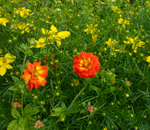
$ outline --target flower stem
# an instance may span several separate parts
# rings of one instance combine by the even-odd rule
[[[85,89],[87,87],[87,83],[84,88],[79,92],[71,103],[69,107],[68,108],[69,111],[71,109],[73,105],[76,100]]]

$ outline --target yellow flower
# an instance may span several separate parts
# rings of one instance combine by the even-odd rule
[[[14,8],[16,14],[20,14],[21,17],[26,17],[30,14],[28,13],[32,11],[31,10],[27,9],[24,7],[18,9]]]
[[[9,63],[15,62],[14,61],[16,57],[17,56],[13,56],[8,53],[5,55],[5,56],[0,58],[0,75],[3,76],[6,72],[7,69],[12,69],[13,68]]]
[[[119,18],[118,20],[118,24],[123,24],[123,18]]]
[[[85,32],[88,34],[94,34],[98,31],[99,32],[101,31],[96,29],[98,28],[95,28],[99,25],[98,24],[92,25],[94,24],[90,24],[90,27],[88,24],[87,27],[84,31]]]
[[[21,34],[24,34],[25,32],[29,33],[30,31],[29,27],[32,26],[33,26],[33,24],[27,23],[20,23],[22,22],[18,23],[17,25],[15,24],[13,24],[9,27],[12,29],[17,29],[17,28],[21,30]]]
[[[113,42],[111,38],[109,38],[108,41],[105,41],[107,45],[108,48],[112,46],[110,45],[114,46],[117,42],[114,38]]]
[[[96,34],[94,35],[92,35],[92,41],[94,44],[97,40],[97,36],[99,35]]]
[[[115,13],[118,9],[118,7],[116,6],[111,6],[112,9]]]
[[[147,58],[146,56],[146,60],[149,64],[150,62],[150,56],[148,56]]]
[[[136,44],[134,42],[132,48],[135,54],[137,51],[138,47],[144,47],[142,46],[146,44],[145,43],[144,41],[140,41],[140,42]]]
[[[50,29],[51,29],[49,33],[50,33],[50,36],[48,37],[49,41],[51,39],[55,39],[57,43],[58,46],[62,45],[61,44],[61,39],[65,39],[66,37],[70,36],[70,32],[68,31],[64,31],[58,32],[57,28],[53,25],[52,25]]]
[[[7,25],[5,24],[9,22],[9,20],[5,18],[0,18],[0,24],[4,25],[5,26]]]
[[[45,38],[41,37],[38,41],[36,40],[34,41],[38,44],[35,46],[31,46],[31,48],[35,47],[36,48],[40,48],[46,45],[45,40]]]
[[[146,1],[147,5],[150,6],[150,2],[148,1]]]

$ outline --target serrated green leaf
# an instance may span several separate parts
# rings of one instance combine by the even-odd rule
[[[25,126],[25,124],[27,120],[28,119],[24,117],[20,117],[19,120],[19,125]]]
[[[31,106],[27,105],[24,109],[24,113],[25,117],[27,116],[31,116],[38,113],[39,112],[39,108],[36,107],[38,106]]]
[[[19,79],[17,77],[13,76],[11,76],[14,82],[17,83],[19,82]]]
[[[18,126],[19,128],[18,121],[16,120],[14,120],[10,122],[7,128],[7,130],[17,130]]]
[[[16,109],[15,107],[14,109],[12,109],[11,113],[14,118],[19,119],[21,117],[19,113]]]

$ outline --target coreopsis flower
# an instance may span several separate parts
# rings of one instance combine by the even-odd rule
[[[73,69],[76,73],[78,75],[81,77],[86,78],[91,78],[95,77],[95,73],[98,72],[99,72],[100,64],[100,63],[97,56],[94,56],[93,53],[91,53],[81,52],[79,56],[74,57],[73,62],[74,62]]]
[[[4,25],[5,26],[7,25],[5,24],[9,22],[9,20],[5,18],[0,18],[0,24]]]
[[[52,25],[50,29],[52,29],[47,33],[50,34],[48,38],[50,40],[55,39],[57,43],[58,46],[62,45],[61,44],[61,39],[65,39],[66,37],[70,36],[70,32],[68,31],[64,31],[58,32],[57,28],[53,25]],[[44,33],[45,29],[44,31],[44,28],[42,33]],[[49,42],[49,44],[50,44],[50,43]]]
[[[27,8],[23,7],[18,9],[14,8],[16,14],[20,14],[21,17],[27,17],[28,16],[30,12],[33,12],[29,9],[25,9]]]
[[[7,53],[4,57],[0,57],[0,75],[3,76],[6,72],[7,69],[12,69],[13,67],[9,64],[13,62],[14,62],[14,61],[16,57],[17,56],[10,55],[12,54]]]
[[[42,66],[41,67],[41,62],[34,62],[32,65],[29,61],[27,64],[27,66],[28,70],[23,69],[25,70],[23,70],[24,74],[21,76],[25,81],[26,84],[28,84],[28,88],[26,89],[31,90],[33,89],[34,86],[36,89],[39,88],[41,86],[45,86],[46,81],[45,76],[46,78],[48,74],[48,70],[46,65]]]
[[[40,48],[46,45],[46,43],[44,42],[46,42],[45,38],[41,37],[39,40],[35,40],[35,42],[38,44],[35,46],[32,45],[31,48],[35,47],[36,48]]]
[[[88,110],[90,113],[90,115],[92,115],[94,107],[95,106],[87,105],[88,109]]]
[[[22,108],[21,107],[21,102],[14,102],[14,106]]]
[[[39,129],[42,127],[44,127],[44,123],[39,120],[35,122],[35,124],[34,128]]]

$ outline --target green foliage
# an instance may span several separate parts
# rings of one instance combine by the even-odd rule
[[[150,10],[150,2],[147,0],[73,0],[8,0],[1,0],[0,3],[0,129],[5,130],[33,130],[37,121],[42,123],[37,125],[41,129],[58,130],[75,129],[100,130],[150,130],[150,94],[149,90],[150,82],[150,25]],[[74,63],[73,59],[78,56],[82,52],[89,52],[98,58],[100,65],[100,71],[95,73],[95,77],[90,79],[85,79],[81,77],[75,72],[73,67]],[[45,79],[37,77],[43,75],[39,67],[31,66],[36,62],[41,62],[41,66],[47,65],[48,70],[48,74]],[[35,77],[44,84],[35,86],[33,83]],[[5,57],[8,53],[15,56],[15,60]],[[88,66],[90,64],[80,64],[77,68]],[[26,71],[26,79],[21,78]],[[33,85],[32,91],[27,89]],[[29,61],[32,65],[26,66]],[[14,104],[20,103],[19,107]],[[87,73],[80,70],[79,72]],[[35,72],[30,75],[31,71]]]

